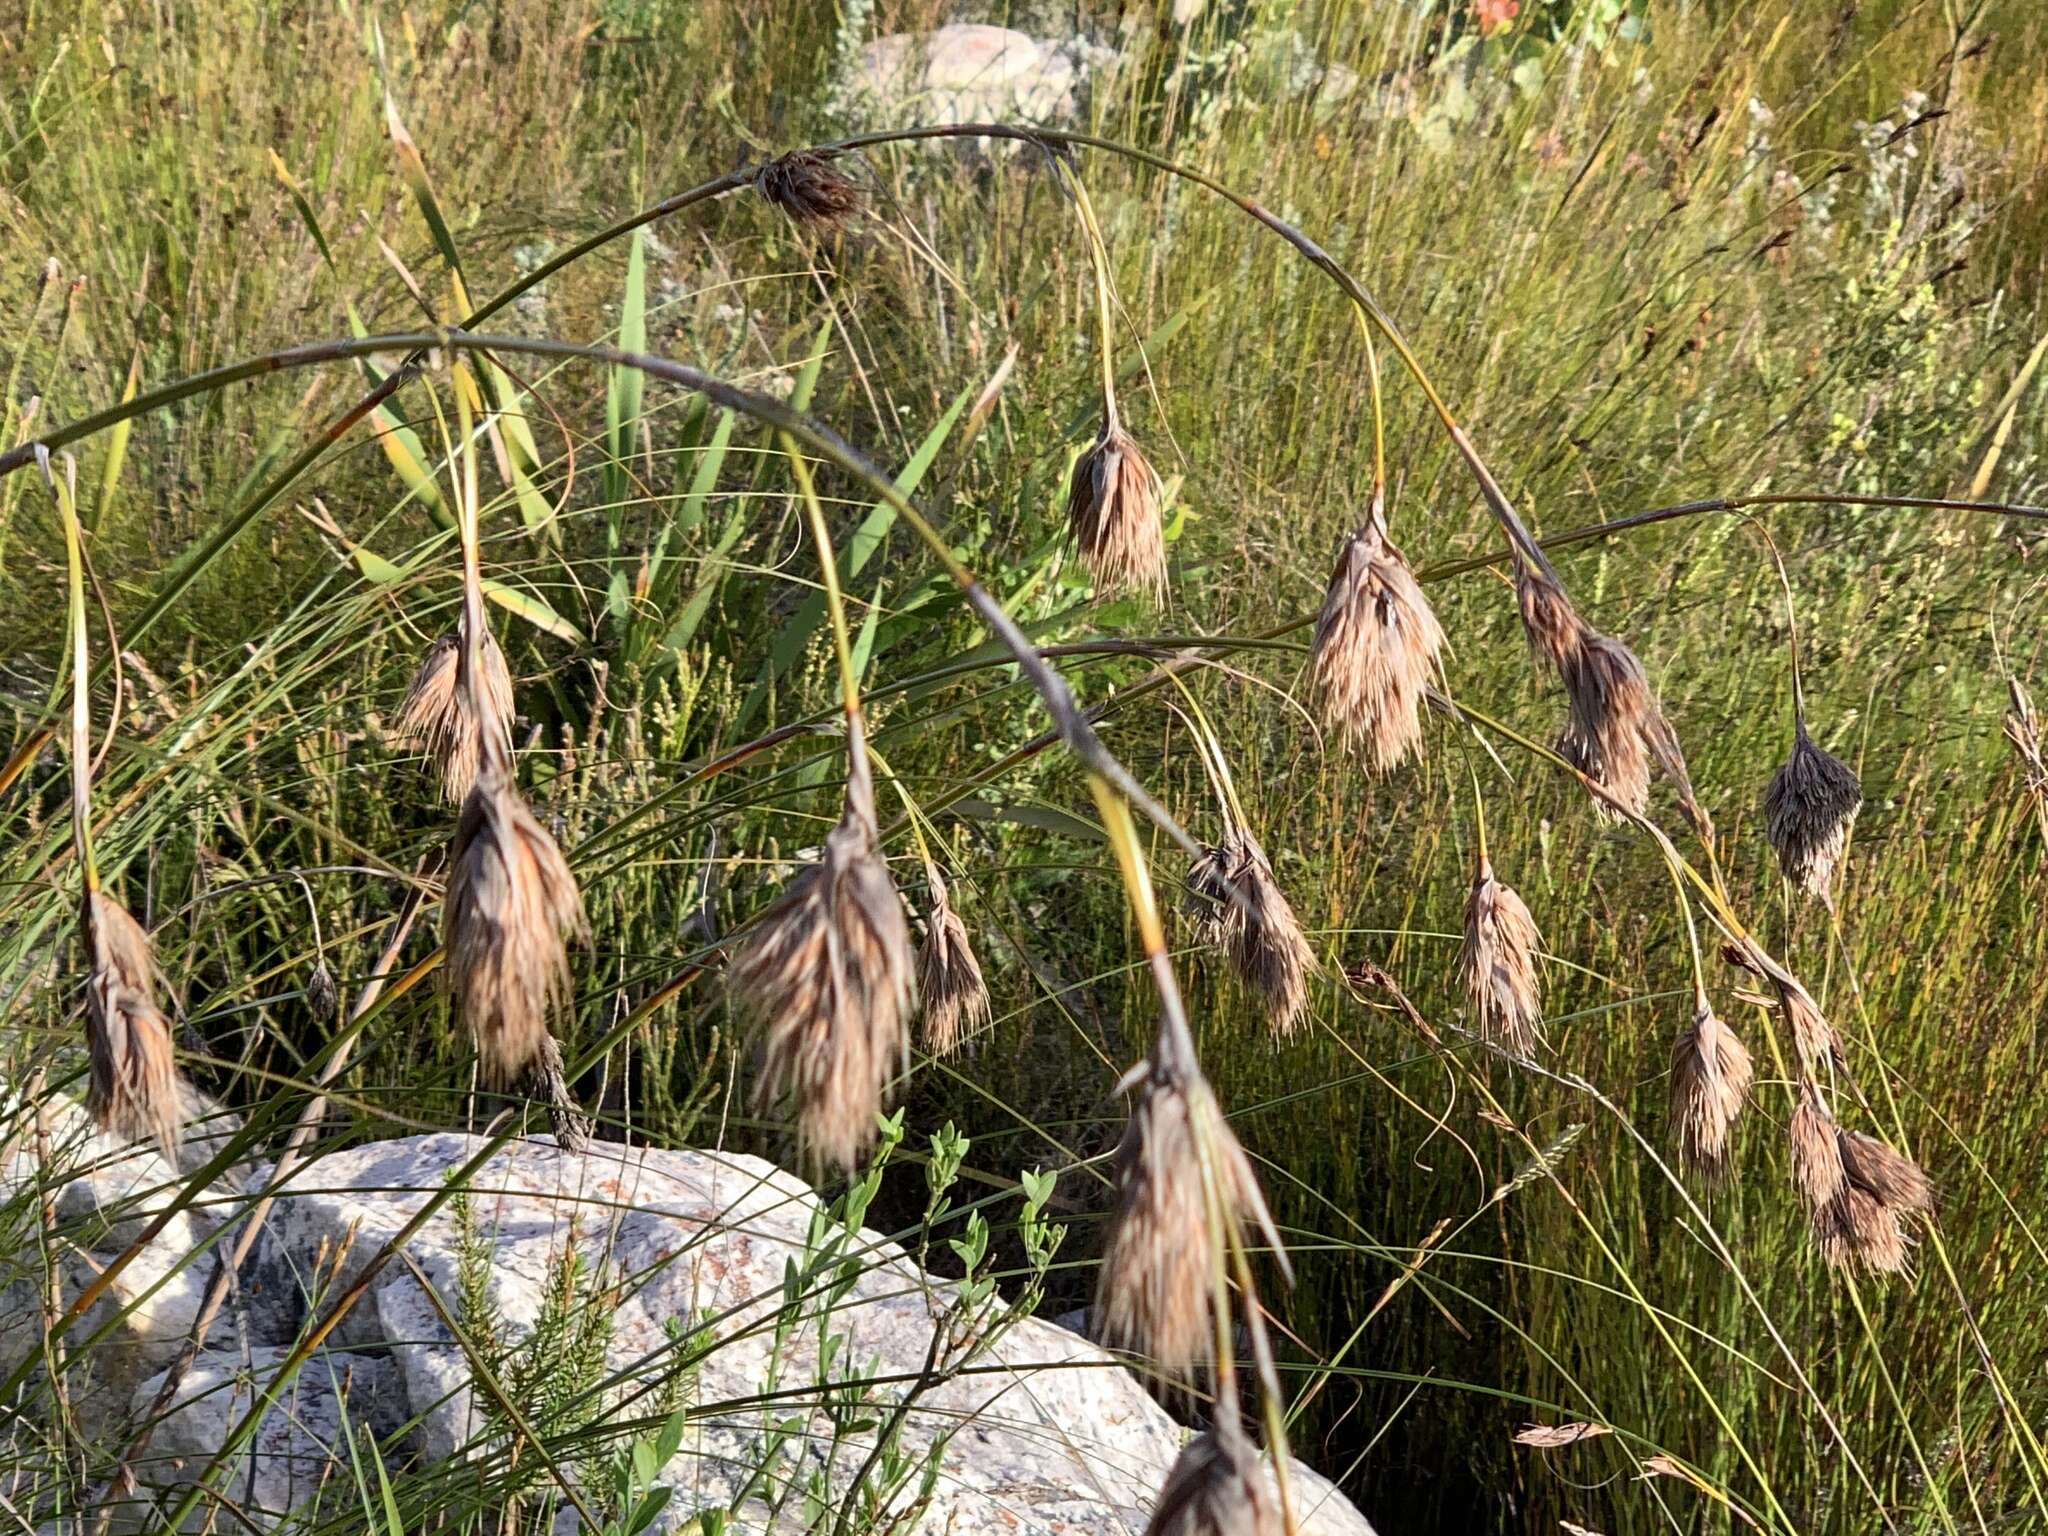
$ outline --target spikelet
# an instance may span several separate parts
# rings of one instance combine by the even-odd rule
[[[85,994],[89,1067],[87,1109],[102,1130],[121,1141],[151,1140],[175,1166],[181,1129],[183,1086],[175,1064],[172,1026],[155,1001],[159,979],[148,935],[121,904],[97,889],[85,896],[83,915],[92,967]]]
[[[947,886],[936,866],[926,862],[926,876],[931,898],[924,939],[918,953],[919,986],[926,1047],[936,1057],[951,1055],[964,1037],[988,1023],[991,1016],[990,998],[977,957],[962,919],[950,904]]]
[[[1770,781],[1761,800],[1768,834],[1787,880],[1824,902],[1831,902],[1834,877],[1847,847],[1850,832],[1862,802],[1859,779],[1849,766],[1813,742],[1802,720],[1795,723],[1795,741],[1790,755]]]
[[[1318,962],[1259,842],[1247,831],[1240,831],[1233,840],[1237,857],[1229,873],[1236,889],[1234,899],[1226,894],[1220,914],[1222,948],[1239,976],[1262,1000],[1271,1032],[1282,1039],[1294,1034],[1306,1007],[1308,977],[1318,969]]]
[[[1240,1424],[1234,1407],[1219,1410],[1213,1428],[1194,1437],[1178,1456],[1160,1490],[1145,1536],[1281,1536],[1282,1521],[1257,1451]]]
[[[1841,1154],[1836,1124],[1810,1080],[1803,1087],[1788,1130],[1795,1183],[1816,1233],[1826,1249],[1839,1222],[1839,1207],[1849,1183]]]
[[[1716,1015],[1704,992],[1696,992],[1693,1022],[1673,1041],[1669,1110],[1670,1133],[1681,1162],[1705,1176],[1718,1178],[1727,1172],[1730,1130],[1746,1099],[1754,1071],[1750,1055],[1735,1032]]]
[[[1540,940],[1532,915],[1516,891],[1495,879],[1489,862],[1483,855],[1466,905],[1463,943],[1458,963],[1458,976],[1482,1033],[1518,1055],[1529,1055],[1543,1043],[1536,952]]]
[[[853,765],[844,815],[828,836],[822,860],[802,873],[768,911],[731,966],[728,986],[736,1004],[757,1027],[760,1065],[755,1101],[763,1107],[793,1100],[798,1138],[806,1156],[817,1162],[853,1170],[874,1144],[885,1085],[908,1053],[908,1021],[912,1003],[913,961],[903,904],[880,853],[871,786],[857,723],[853,724],[849,749]]]
[[[400,733],[431,756],[437,765],[444,797],[451,803],[463,803],[475,785],[485,751],[483,732],[489,730],[509,754],[514,706],[512,683],[502,650],[487,626],[483,636],[479,695],[483,702],[482,720],[464,706],[459,683],[463,645],[459,630],[439,637],[412,678],[401,712]]]
[[[834,227],[842,226],[863,207],[865,199],[859,186],[833,165],[834,154],[798,149],[760,166],[754,176],[756,193],[800,224],[816,224]]]
[[[2044,747],[2044,734],[2040,718],[2025,687],[2016,675],[2007,678],[2011,702],[2003,721],[2003,731],[2020,763],[2023,791],[2039,808],[2048,809],[2048,747]]]
[[[1157,1049],[1119,1085],[1139,1090],[1117,1157],[1117,1206],[1102,1259],[1097,1310],[1105,1344],[1145,1356],[1166,1373],[1181,1374],[1212,1360],[1216,1342],[1211,1263],[1224,1234],[1213,1231],[1203,1185],[1204,1147],[1219,1184],[1219,1204],[1233,1221],[1249,1215],[1265,1232],[1277,1255],[1281,1248],[1250,1165],[1202,1076],[1167,1065]]]
[[[569,1085],[559,1044],[551,1034],[544,1035],[539,1051],[526,1071],[523,1089],[526,1096],[546,1105],[552,1131],[559,1146],[566,1152],[579,1155],[588,1150],[594,1129],[593,1121],[579,1106]]]
[[[1318,620],[1313,641],[1312,674],[1327,719],[1347,747],[1364,743],[1374,767],[1384,774],[1422,746],[1420,711],[1425,689],[1435,671],[1445,634],[1400,550],[1387,539],[1377,504],[1367,522],[1348,538],[1334,568]]]
[[[1578,648],[1585,626],[1563,590],[1545,574],[1525,562],[1517,561],[1516,582],[1518,606],[1530,646],[1539,659],[1561,670],[1570,655]]]
[[[578,887],[558,847],[510,783],[504,768],[488,766],[465,800],[453,842],[443,919],[450,987],[458,1009],[476,1039],[486,1079],[495,1087],[514,1087],[550,1045],[550,1014],[568,999],[569,979],[566,940],[586,931]]]
[[[1112,408],[1093,446],[1076,461],[1070,482],[1067,511],[1069,532],[1087,568],[1105,593],[1132,587],[1159,597],[1166,589],[1167,564],[1160,506],[1162,492],[1159,477],[1130,435],[1122,429]]]

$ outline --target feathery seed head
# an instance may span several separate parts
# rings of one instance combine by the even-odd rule
[[[1641,815],[1647,805],[1651,771],[1648,732],[1656,707],[1640,662],[1626,645],[1589,627],[1580,626],[1577,645],[1567,652],[1559,668],[1570,700],[1564,755],[1630,811]]]
[[[1835,1121],[1810,1081],[1804,1085],[1789,1127],[1794,1180],[1817,1234],[1826,1242],[1839,1219],[1838,1205],[1848,1184]]]
[[[1327,718],[1346,746],[1366,744],[1375,769],[1386,773],[1422,746],[1421,705],[1445,638],[1441,626],[1401,552],[1388,539],[1376,513],[1347,539],[1331,576],[1314,635],[1312,673]]]
[[[487,627],[481,645],[482,661],[477,693],[484,705],[480,722],[465,704],[460,682],[464,646],[459,630],[439,637],[412,678],[401,712],[400,732],[436,760],[444,796],[451,804],[465,801],[477,780],[484,752],[483,732],[491,731],[509,754],[514,706],[512,683],[502,650]]]
[[[925,937],[918,953],[919,984],[926,1045],[934,1056],[952,1055],[964,1037],[988,1023],[992,1007],[983,974],[963,921],[950,904],[947,886],[936,865],[925,864],[931,903],[927,916]]]
[[[586,930],[577,884],[557,845],[508,780],[488,770],[465,799],[452,846],[443,920],[450,988],[457,1007],[476,1039],[486,1079],[495,1086],[512,1087],[548,1047],[550,1015],[568,1000],[569,977],[566,941]]]
[[[1754,1072],[1750,1055],[1734,1031],[1718,1018],[1703,991],[1696,994],[1694,1021],[1678,1035],[1673,1045],[1669,1111],[1670,1131],[1681,1162],[1706,1176],[1719,1178],[1727,1171],[1730,1130],[1744,1103]]]
[[[1235,900],[1226,892],[1220,915],[1222,947],[1239,977],[1261,997],[1273,1035],[1282,1039],[1293,1034],[1306,1007],[1308,978],[1320,967],[1261,845],[1247,830],[1233,838],[1238,855],[1229,873],[1236,892]]]
[[[1466,905],[1463,943],[1458,962],[1458,976],[1482,1033],[1518,1055],[1529,1055],[1542,1044],[1539,984],[1535,956],[1540,939],[1532,916],[1517,892],[1496,879],[1488,861],[1482,858]]]
[[[1098,1311],[1106,1344],[1145,1356],[1165,1372],[1179,1373],[1210,1362],[1216,1344],[1211,1265],[1224,1234],[1213,1229],[1202,1177],[1206,1165],[1219,1179],[1218,1204],[1232,1221],[1248,1214],[1271,1231],[1256,1177],[1205,1080],[1162,1062],[1157,1049],[1124,1080],[1139,1091],[1117,1157],[1117,1204],[1100,1269]]]
[[[1813,742],[1802,722],[1797,723],[1791,755],[1770,780],[1762,800],[1768,835],[1787,879],[1824,902],[1831,900],[1832,885],[1862,800],[1859,778],[1849,766]]]
[[[1908,1266],[1913,1239],[1906,1219],[1931,1213],[1935,1201],[1932,1184],[1917,1164],[1874,1137],[1844,1130],[1827,1110],[1811,1078],[1804,1085],[1791,1128],[1795,1175],[1819,1246],[1827,1262],[1839,1268],[1856,1261],[1879,1273],[1900,1273]]]
[[[99,890],[87,891],[83,916],[92,964],[85,995],[89,1068],[87,1109],[103,1132],[125,1141],[151,1140],[175,1166],[182,1121],[181,1081],[175,1064],[172,1025],[155,1001],[159,979],[148,936],[125,907]]]
[[[1525,562],[1517,561],[1516,582],[1518,603],[1528,642],[1538,658],[1560,668],[1578,648],[1585,626],[1562,588],[1546,574]]]
[[[1112,410],[1092,447],[1076,461],[1070,482],[1067,508],[1069,532],[1088,570],[1105,593],[1134,587],[1159,598],[1166,589],[1167,564],[1160,505],[1162,492],[1159,477],[1130,435],[1122,429]]]
[[[730,967],[729,987],[736,1004],[754,1021],[760,1042],[756,1101],[765,1107],[793,1100],[799,1143],[813,1161],[852,1170],[874,1143],[885,1087],[907,1053],[914,970],[904,906],[880,852],[871,788],[857,726],[849,748],[855,765],[843,818],[828,836],[821,861],[802,872],[765,915]]]
[[[861,187],[834,166],[835,155],[808,150],[795,150],[763,165],[756,171],[754,183],[757,193],[798,223],[843,226],[865,203]]]
[[[1220,1408],[1211,1429],[1194,1437],[1180,1453],[1161,1488],[1145,1536],[1281,1536],[1282,1521],[1257,1452],[1232,1408]]]
[[[1197,939],[1203,945],[1221,950],[1225,943],[1225,923],[1232,905],[1232,873],[1240,862],[1241,854],[1234,829],[1227,828],[1220,843],[1205,846],[1203,854],[1191,863],[1184,884],[1187,894],[1183,907],[1194,926]]]

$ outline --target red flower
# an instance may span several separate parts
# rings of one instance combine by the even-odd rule
[[[1519,0],[1472,0],[1472,12],[1482,36],[1489,36],[1510,26],[1519,12]]]

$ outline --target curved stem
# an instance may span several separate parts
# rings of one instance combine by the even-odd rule
[[[66,456],[62,479],[51,472],[47,452],[38,456],[44,477],[59,510],[66,545],[67,567],[67,629],[71,652],[72,690],[71,744],[71,803],[74,845],[82,868],[85,891],[92,893],[99,889],[99,878],[91,839],[91,773],[88,631],[81,527],[77,515],[71,460]]]
[[[1763,522],[1752,513],[1743,513],[1744,521],[1754,528],[1765,544],[1779,578],[1786,603],[1795,731],[1798,736],[1806,735],[1803,681],[1795,600],[1786,565],[1778,546]]]

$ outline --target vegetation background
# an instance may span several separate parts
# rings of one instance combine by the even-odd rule
[[[1755,804],[1790,742],[1786,601],[1755,528],[1724,512],[1676,519],[1558,554],[1591,619],[1637,647],[1683,736],[1739,902],[1840,1020],[1879,1130],[1916,1154],[1940,1183],[1939,1251],[1888,1283],[1830,1277],[1812,1249],[1783,1164],[1785,1096],[1765,1052],[1733,1179],[1701,1198],[1761,1304],[1750,1306],[1661,1169],[1599,1103],[1479,1059],[1501,1108],[1485,1107],[1412,1028],[1324,977],[1305,1036],[1277,1045],[1243,992],[1198,952],[1182,962],[1205,1061],[1292,1244],[1299,1283],[1278,1291],[1299,1452],[1343,1482],[1383,1532],[1734,1530],[1769,1488],[1805,1532],[2043,1529],[2048,1259],[2041,1242],[2048,958],[2041,831],[1999,727],[2012,677],[2040,666],[2043,529],[2024,519],[1823,505],[1760,513],[1789,565],[1815,735],[1862,773],[1866,798],[1834,921],[1780,885]],[[2048,255],[2048,13],[2034,0],[1524,0],[1515,5],[1261,3],[1003,7],[975,15],[1115,50],[1086,102],[1092,130],[1199,166],[1306,228],[1374,287],[1541,535],[1699,498],[1793,491],[2044,499],[2039,361]],[[822,242],[749,197],[706,204],[558,274],[501,324],[586,341],[614,334],[795,398],[917,485],[992,591],[1041,642],[1216,636],[1185,681],[1221,732],[1240,794],[1330,971],[1371,958],[1444,1020],[1474,836],[1465,757],[1442,727],[1423,763],[1377,782],[1313,729],[1299,630],[1369,489],[1371,420],[1359,334],[1336,290],[1216,199],[1103,154],[1079,159],[1117,268],[1127,406],[1169,483],[1174,581],[1164,609],[1096,601],[1061,545],[1065,473],[1093,431],[1090,271],[1071,209],[1031,154],[886,149],[868,158],[875,212]],[[638,205],[848,124],[836,83],[863,40],[953,19],[931,0],[753,6],[653,0],[280,4],[14,0],[0,34],[0,277],[9,441],[149,384],[350,327],[407,331],[452,290],[385,128],[389,84],[479,295]],[[81,447],[95,567],[126,653],[127,715],[100,779],[105,863],[158,936],[193,1076],[236,1105],[284,1092],[330,1029],[305,996],[315,968],[362,977],[449,817],[392,729],[408,674],[456,605],[454,553],[433,493],[359,431],[224,548],[206,536],[361,383],[344,367],[199,397],[140,420],[102,494],[108,440]],[[712,778],[685,770],[832,706],[834,685],[812,561],[773,445],[677,393],[573,368],[532,376],[550,522],[509,494],[486,512],[529,791],[577,864],[594,924],[566,1040],[588,1043],[766,899],[836,814],[837,746],[799,731]],[[1073,767],[1055,751],[1012,760],[1044,720],[920,550],[864,503],[836,508],[883,757],[951,855],[998,1007],[979,1051],[914,1072],[907,1123],[972,1135],[969,1177],[1006,1191],[1024,1167],[1060,1167],[1070,1238],[1046,1309],[1085,1305],[1122,1103],[1111,1088],[1153,1027],[1123,899]],[[1535,763],[1486,769],[1489,845],[1543,931],[1551,1047],[1660,1146],[1669,1039],[1690,1015],[1683,935],[1656,857]],[[74,1029],[62,761],[47,753],[0,801],[0,990],[14,1072]],[[578,1087],[617,1134],[782,1149],[744,1110],[745,1055],[714,989],[687,989]],[[59,672],[63,542],[45,496],[21,474],[0,483],[0,697],[10,753],[46,718]],[[387,1013],[348,1074],[334,1137],[466,1122],[473,1050],[444,999],[422,986]],[[1413,386],[1388,377],[1393,533],[1423,572],[1498,550],[1477,493]],[[1483,566],[1432,584],[1458,696],[1547,737],[1556,703],[1531,672],[1507,587]],[[1105,737],[1189,826],[1214,833],[1216,805],[1168,689],[1116,704]],[[1143,677],[1155,657],[1112,652],[1062,661],[1089,703]],[[1556,1450],[1513,1444],[1520,1425],[1582,1420],[1616,1432]],[[885,1182],[874,1214],[914,1221],[923,1186],[914,1169]],[[1729,971],[1722,1011],[1763,1031]],[[171,578],[190,583],[143,631],[137,622]],[[1541,1178],[1500,1112],[1550,1152]],[[1016,351],[985,420],[967,410]],[[1654,1476],[1662,1452],[1702,1477]]]

